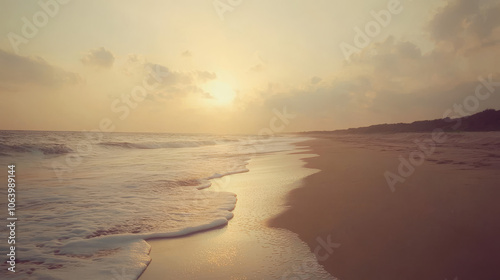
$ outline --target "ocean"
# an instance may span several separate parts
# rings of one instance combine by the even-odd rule
[[[0,276],[7,275],[9,279],[126,279],[119,275],[124,266],[133,273],[126,275],[135,280],[148,266],[150,245],[144,239],[159,237],[179,237],[195,232],[225,225],[233,216],[232,211],[237,204],[236,194],[221,190],[230,179],[227,175],[250,171],[245,167],[250,159],[258,154],[294,150],[294,144],[307,139],[294,136],[279,136],[267,137],[235,135],[145,133],[51,132],[33,131],[0,131],[0,164],[3,168],[2,180],[7,183],[8,165],[15,165],[16,195],[16,273],[7,272],[8,263],[2,262]],[[9,252],[7,241],[8,230],[3,226],[1,252]],[[0,202],[1,212],[7,213],[8,201],[4,198]],[[0,191],[3,198],[7,197],[7,188],[6,184]],[[223,178],[212,184],[213,178]]]

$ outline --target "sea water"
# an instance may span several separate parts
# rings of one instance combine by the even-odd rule
[[[0,168],[4,169],[1,175],[5,187],[0,189],[2,218],[7,216],[7,165],[16,165],[16,273],[7,272],[8,264],[4,261],[1,266],[0,278],[13,279],[136,279],[148,265],[150,247],[144,239],[156,237],[176,237],[225,225],[232,218],[237,199],[234,193],[218,190],[211,187],[211,180],[235,173],[248,172],[246,166],[249,159],[258,154],[271,152],[293,150],[294,144],[306,138],[287,136],[265,137],[234,135],[124,133],[0,131]],[[10,246],[7,242],[8,231],[4,225],[0,247],[4,260]],[[129,272],[124,277],[120,270],[127,266]]]

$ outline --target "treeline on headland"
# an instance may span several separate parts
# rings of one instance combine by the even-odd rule
[[[412,123],[381,124],[364,127],[330,131],[314,131],[302,132],[304,133],[347,134],[358,134],[381,133],[398,133],[421,132],[430,132],[436,129],[441,129],[448,132],[475,131],[500,131],[500,110],[488,109],[486,110],[472,115],[459,118],[449,118],[420,121],[416,121]]]

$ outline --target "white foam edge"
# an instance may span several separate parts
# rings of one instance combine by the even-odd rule
[[[60,249],[59,254],[85,256],[91,256],[98,251],[115,249],[121,247],[117,245],[135,241],[162,238],[176,238],[211,229],[226,225],[233,216],[231,212],[225,218],[219,218],[207,223],[197,226],[187,227],[177,231],[170,232],[143,234],[124,234],[112,235],[80,240],[71,241],[64,245]],[[227,204],[225,210],[232,211],[236,206]]]
[[[242,173],[249,172],[249,169],[245,168],[244,168],[242,169],[241,169],[224,173],[221,174],[217,173],[216,173],[209,177],[205,178],[207,180],[215,179],[230,175]]]

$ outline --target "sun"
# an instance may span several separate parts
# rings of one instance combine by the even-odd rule
[[[228,84],[224,82],[217,80],[215,81],[210,82],[203,88],[213,97],[213,101],[217,103],[217,104],[224,105],[230,104],[234,99],[236,95],[236,94],[233,88]]]

